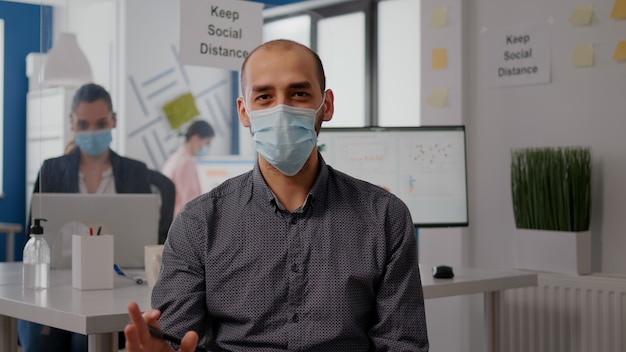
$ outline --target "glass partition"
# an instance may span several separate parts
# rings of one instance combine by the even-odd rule
[[[192,119],[172,116],[164,106],[180,104],[198,113],[194,116],[210,121],[217,135],[211,143],[210,156],[230,155],[238,142],[240,152],[250,143],[242,137],[248,131],[239,131],[235,103],[238,81],[234,71],[184,65],[179,62],[180,2],[164,0],[103,1],[67,0],[26,0],[22,2],[1,1],[0,21],[4,20],[4,67],[4,110],[4,123],[0,123],[5,150],[0,155],[4,160],[4,169],[0,176],[5,197],[0,199],[0,222],[18,222],[27,227],[30,201],[37,174],[44,160],[64,155],[66,146],[74,138],[70,122],[71,100],[78,85],[46,85],[42,80],[46,55],[63,33],[73,34],[77,45],[84,54],[91,67],[94,82],[102,86],[110,93],[116,118],[111,149],[120,155],[141,161],[151,170],[160,170],[169,156],[181,145],[184,131]],[[325,64],[329,87],[336,93],[335,117],[324,127],[339,127],[419,125],[419,108],[420,8],[418,0],[337,0],[319,2],[303,1],[264,10],[264,40],[283,37],[296,40],[317,51]],[[17,241],[14,249],[18,258],[23,244]],[[18,49],[11,48],[17,41],[23,46]]]

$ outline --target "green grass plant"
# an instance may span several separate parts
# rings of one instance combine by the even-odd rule
[[[577,232],[587,231],[589,227],[591,207],[591,149],[587,147],[545,147],[543,148],[529,148],[513,149],[511,153],[511,185],[514,215],[517,228]]]

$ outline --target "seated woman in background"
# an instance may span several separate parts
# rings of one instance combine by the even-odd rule
[[[66,151],[66,155],[46,160],[41,167],[34,190],[36,192],[71,193],[96,193],[103,194],[126,193],[151,193],[147,166],[142,162],[120,156],[109,148],[112,138],[112,130],[116,125],[116,115],[113,110],[110,94],[101,86],[94,84],[86,84],[78,89],[73,98],[70,117],[71,127],[74,137],[74,147]],[[87,352],[88,348],[87,336],[26,321],[20,320],[18,324],[18,335],[23,352],[56,351]]]
[[[208,147],[215,134],[214,130],[210,124],[204,120],[196,120],[187,129],[185,135],[185,143],[180,146],[168,159],[162,168],[161,172],[172,180],[176,188],[176,198],[174,212],[175,217],[187,202],[202,194],[200,182],[197,173],[195,157],[208,154]]]

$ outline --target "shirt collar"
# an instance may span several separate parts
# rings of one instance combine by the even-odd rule
[[[299,208],[296,212],[302,212],[308,205],[321,204],[325,201],[328,175],[328,167],[320,153],[318,153],[319,169],[316,179],[307,197],[303,206]],[[264,204],[266,204],[274,209],[279,209],[283,212],[285,209],[266,183],[261,173],[258,161],[257,161],[253,170],[253,197],[260,200]]]

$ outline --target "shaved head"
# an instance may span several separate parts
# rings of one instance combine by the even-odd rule
[[[241,79],[240,84],[241,86],[242,96],[245,96],[245,90],[244,88],[246,83],[245,78],[245,72],[249,59],[256,53],[260,51],[289,51],[302,50],[309,54],[315,61],[317,69],[317,76],[322,94],[325,90],[325,74],[321,60],[317,54],[309,48],[301,44],[294,41],[283,39],[277,39],[264,43],[253,50],[245,59],[242,65],[240,79]]]

